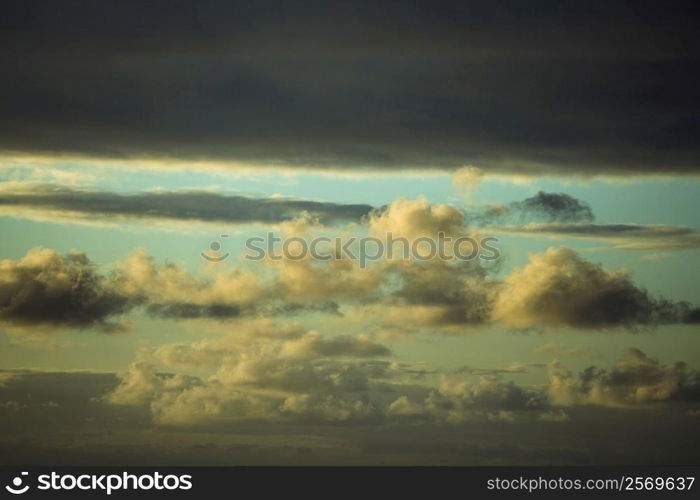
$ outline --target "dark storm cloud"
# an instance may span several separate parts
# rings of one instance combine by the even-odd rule
[[[132,308],[139,300],[135,297],[129,297],[111,291],[104,278],[95,268],[84,253],[72,253],[62,256],[52,249],[32,249],[21,261],[5,260],[0,261],[0,322],[22,327],[52,328],[57,327],[82,328],[95,327],[108,331],[120,330],[120,325],[111,320]]]
[[[0,90],[5,97],[0,105],[0,149],[29,152],[72,153],[112,157],[134,156],[229,159],[278,165],[361,168],[456,168],[469,161],[489,171],[609,173],[697,173],[700,88],[698,22],[689,2],[510,2],[442,2],[264,3],[210,1],[190,2],[12,2],[3,4]]]
[[[358,220],[372,209],[370,205],[354,204],[345,205],[286,198],[258,198],[243,196],[227,196],[210,192],[198,191],[176,192],[149,192],[134,194],[126,194],[72,189],[68,187],[46,184],[0,186],[0,206],[42,209],[43,215],[47,211],[74,213],[96,217],[158,218],[178,220],[190,220],[235,223],[276,223],[291,219],[305,211],[327,223],[351,220]]]

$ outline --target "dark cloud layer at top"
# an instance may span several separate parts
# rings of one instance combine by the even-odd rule
[[[0,28],[3,102],[0,106],[1,150],[77,153],[110,157],[153,156],[247,160],[266,163],[326,167],[423,167],[456,168],[470,161],[485,169],[514,172],[541,171],[623,174],[631,172],[698,172],[699,39],[691,2],[441,2],[265,3],[209,1],[193,2],[17,2],[5,3]]]

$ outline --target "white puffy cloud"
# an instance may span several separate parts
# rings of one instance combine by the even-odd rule
[[[371,212],[368,216],[370,234],[383,240],[390,232],[394,238],[405,238],[411,241],[420,237],[431,237],[436,238],[441,231],[447,236],[458,237],[466,234],[466,225],[464,213],[456,207],[446,204],[431,204],[426,198],[422,197],[416,200],[401,198],[395,200],[385,208]]]
[[[684,303],[677,303],[651,296],[646,290],[635,285],[625,271],[610,272],[599,265],[583,258],[570,248],[550,248],[544,253],[531,255],[529,265],[514,271],[504,280],[494,306],[492,317],[511,327],[520,328],[543,326],[568,326],[578,328],[604,328],[621,326],[652,325],[662,323],[691,322],[697,321],[697,311]]]

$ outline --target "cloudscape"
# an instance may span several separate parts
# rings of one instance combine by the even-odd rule
[[[464,1],[460,2],[108,2],[8,2],[1,17],[0,216],[0,462],[4,465],[700,465],[700,118],[699,23],[685,2]]]

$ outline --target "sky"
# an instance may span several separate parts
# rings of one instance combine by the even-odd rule
[[[698,464],[700,409],[700,163],[698,159],[698,25],[685,2],[332,2],[8,2],[0,21],[3,100],[0,111],[0,464],[223,465],[465,465]],[[444,253],[430,257],[375,252],[386,237],[433,241]],[[321,243],[319,256],[297,251],[322,237],[342,240],[355,255],[370,238],[365,261]],[[272,235],[282,240],[261,259],[251,259],[251,237],[267,242]],[[463,259],[444,237],[476,242],[475,258]]]

